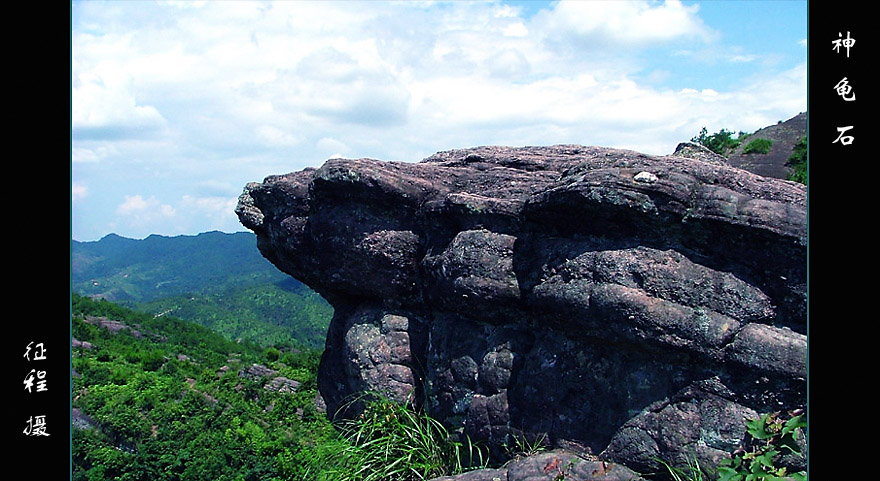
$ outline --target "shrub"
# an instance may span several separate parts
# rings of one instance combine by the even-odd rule
[[[772,147],[773,141],[768,139],[759,138],[751,141],[744,147],[742,153],[747,154],[755,153],[764,154],[768,153]]]
[[[722,129],[719,132],[709,135],[707,130],[704,126],[698,135],[692,138],[691,141],[702,145],[714,152],[720,155],[725,156],[740,145],[741,141],[747,136],[744,132],[740,132],[735,139],[733,136],[733,132]]]
[[[786,477],[806,481],[806,472],[787,473],[786,467],[777,467],[776,463],[784,451],[801,454],[796,440],[799,431],[808,427],[801,411],[794,411],[786,414],[778,412],[766,414],[757,419],[746,421],[748,437],[744,446],[734,452],[730,459],[723,460],[719,466],[720,481],[773,481]]]
[[[281,354],[278,348],[273,347],[269,347],[264,349],[263,353],[266,359],[270,362],[274,362],[278,360]]]
[[[792,167],[793,171],[788,177],[787,179],[807,185],[808,183],[808,148],[807,137],[802,137],[795,146],[792,154],[787,161],[786,164]]]

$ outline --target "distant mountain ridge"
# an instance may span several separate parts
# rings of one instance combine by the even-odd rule
[[[191,236],[166,237],[154,234],[142,240],[131,239],[112,234],[93,242],[71,241],[71,263],[72,287],[83,295],[98,296],[114,301],[145,302],[172,295],[210,291],[222,286],[233,284],[240,286],[282,281],[289,278],[266,261],[257,250],[255,235],[243,232],[231,234],[214,231]]]
[[[256,236],[250,232],[228,233],[213,231],[190,236],[186,235],[170,237],[153,235],[141,240],[110,234],[99,240],[87,242],[71,240],[71,290],[81,295],[117,302],[127,307],[145,310],[156,315],[167,314],[203,324],[231,338],[246,337],[264,344],[297,342],[314,347],[321,347],[332,310],[323,299],[306,286],[280,271],[263,258],[256,246]]]

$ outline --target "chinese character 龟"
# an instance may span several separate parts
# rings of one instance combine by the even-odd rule
[[[841,97],[846,101],[855,101],[855,95],[852,91],[852,87],[850,86],[846,77],[845,77],[837,83],[834,88]],[[849,97],[846,96],[851,93],[853,94]]]

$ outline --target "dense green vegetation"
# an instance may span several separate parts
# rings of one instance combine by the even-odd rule
[[[383,480],[422,479],[414,473],[441,474],[463,469],[464,463],[453,457],[462,445],[454,443],[422,413],[411,418],[414,423],[401,422],[401,412],[377,401],[380,408],[341,429],[334,427],[316,404],[319,350],[266,347],[247,341],[235,342],[195,323],[168,316],[157,316],[72,294],[72,338],[88,345],[73,348],[73,407],[75,411],[72,439],[72,480],[261,480],[356,480],[393,462],[402,471]],[[424,444],[440,454],[438,458],[386,458],[378,462],[365,437],[351,437],[351,432],[379,433],[422,432]],[[256,363],[300,384],[294,393],[266,389],[267,378],[253,378],[242,374]],[[101,326],[101,320],[118,322]],[[420,430],[407,429],[413,426],[428,427]]]
[[[210,232],[192,236],[168,237],[153,235],[141,240],[129,239],[111,234],[95,242],[71,242],[72,289],[85,295],[97,295],[112,301],[126,304],[144,302],[180,294],[201,294],[223,291],[242,286],[251,286],[280,281],[287,277],[262,257],[257,248],[255,235],[248,233],[227,234],[219,232]]]
[[[786,163],[794,170],[788,179],[797,182],[807,185],[808,183],[808,152],[807,137],[802,137],[796,145],[792,154]]]
[[[197,295],[181,295],[138,304],[138,309],[154,313],[166,313],[201,324],[232,339],[246,339],[266,345],[275,345],[279,347],[302,345],[313,348],[323,348],[329,320],[332,316],[332,307],[316,293],[291,278],[279,282]]]
[[[773,141],[768,139],[761,138],[757,138],[749,142],[743,149],[742,153],[745,154],[757,153],[761,154],[765,154],[769,153],[773,143]]]
[[[71,242],[71,286],[74,291],[95,298],[103,298],[131,308],[156,314],[170,315],[202,324],[232,340],[245,339],[265,345],[322,347],[333,310],[326,301],[308,287],[279,271],[258,252],[255,235],[243,232],[232,234],[211,232],[192,236],[165,237],[153,235],[141,240],[129,239],[111,234],[95,242]]]
[[[746,425],[749,436],[744,446],[728,459],[723,460],[719,467],[720,481],[756,481],[788,478],[798,481],[807,481],[806,471],[789,472],[786,467],[776,465],[781,456],[787,454],[802,454],[797,438],[803,435],[807,427],[806,418],[803,411],[797,410],[792,412],[781,412],[767,413],[758,418],[747,421]]]
[[[235,343],[199,325],[171,317],[157,317],[128,310],[104,301],[98,302],[74,295],[72,329],[73,338],[90,343],[91,349],[74,348],[73,406],[92,421],[94,428],[73,430],[73,480],[121,479],[166,480],[238,480],[299,479],[321,459],[323,450],[332,449],[341,442],[334,429],[315,408],[317,350],[288,351],[270,362],[263,347],[247,342]],[[295,394],[265,391],[257,381],[239,377],[240,370],[257,362],[303,384]],[[86,316],[104,316],[133,327],[115,332],[87,322]]]
[[[693,137],[691,141],[702,145],[719,155],[726,156],[740,145],[748,135],[741,131],[735,138],[733,132],[723,129],[713,134],[708,134],[706,127],[703,127],[697,136]]]

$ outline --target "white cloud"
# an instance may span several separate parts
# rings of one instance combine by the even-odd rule
[[[592,44],[618,51],[635,46],[643,46],[683,38],[693,38],[708,40],[716,34],[704,24],[697,15],[699,6],[683,6],[680,1],[668,1],[661,4],[644,1],[599,0],[583,1],[560,1],[553,10],[544,10],[536,16],[536,23],[549,38],[566,39],[570,41],[574,37],[584,40],[589,40]],[[587,45],[587,42],[577,42],[578,45]]]
[[[529,32],[527,27],[521,22],[517,22],[511,24],[504,28],[503,33],[505,36],[512,37],[523,37],[527,36]]]
[[[523,77],[530,73],[531,67],[528,61],[523,53],[516,49],[509,48],[501,51],[487,59],[486,63],[492,77],[498,77],[512,79],[518,79]]]
[[[88,188],[84,185],[76,182],[72,182],[71,187],[71,192],[72,198],[71,200],[75,202],[88,196]]]
[[[735,54],[730,57],[730,61],[736,63],[745,63],[754,61],[758,57],[753,54]]]
[[[805,65],[778,73],[778,66],[764,64],[760,74],[718,87],[708,61],[740,59],[737,69],[758,68],[765,53],[745,52],[719,41],[718,32],[703,22],[697,6],[639,1],[562,1],[526,18],[520,8],[491,2],[189,2],[157,3],[121,2],[74,2],[72,102],[74,130],[73,157],[78,185],[89,185],[90,202],[100,203],[100,196],[139,191],[142,186],[121,187],[129,178],[150,186],[151,197],[129,196],[115,213],[158,228],[185,229],[198,223],[235,226],[234,216],[220,214],[246,182],[316,164],[334,155],[415,161],[438,150],[496,143],[523,145],[582,143],[666,153],[710,122],[740,130],[739,120],[793,115],[806,107]],[[78,225],[87,224],[86,212],[78,215]],[[705,83],[679,79],[699,75]],[[180,199],[173,206],[157,199]]]
[[[145,199],[140,195],[134,195],[132,196],[125,196],[125,201],[117,207],[117,213],[128,216],[165,217],[169,217],[174,215],[174,210],[170,205],[162,204],[153,196]]]
[[[72,162],[77,163],[97,163],[102,159],[114,156],[119,154],[119,150],[115,145],[104,143],[88,147],[86,142],[79,142],[72,148],[71,157]]]
[[[345,157],[349,154],[351,150],[345,143],[333,138],[324,137],[319,140],[316,145],[317,150],[328,158],[338,158]]]
[[[165,124],[165,120],[155,107],[139,101],[134,91],[135,80],[124,59],[132,41],[131,35],[109,35],[100,38],[86,34],[75,34],[74,39],[71,109],[74,137],[79,138],[117,139],[142,136],[160,128]]]
[[[80,79],[80,85],[74,88],[72,106],[73,132],[76,139],[120,139],[143,136],[164,126],[164,119],[154,106],[140,105],[133,95],[123,87],[115,88],[99,78],[95,79]]]
[[[178,210],[182,212],[186,218],[193,219],[201,219],[202,229],[228,231],[240,230],[238,219],[234,212],[234,209],[237,203],[237,196],[233,197],[199,197],[188,195],[184,195],[179,206]]]
[[[237,195],[224,196],[210,195],[203,196],[184,194],[174,205],[162,202],[155,196],[144,197],[140,195],[125,196],[125,201],[116,208],[116,217],[112,225],[124,230],[129,237],[142,238],[150,234],[171,235],[217,230],[229,232],[242,230],[233,209],[237,202]]]
[[[296,136],[275,126],[267,125],[260,125],[255,130],[256,138],[267,144],[274,146],[296,146],[300,141]]]

